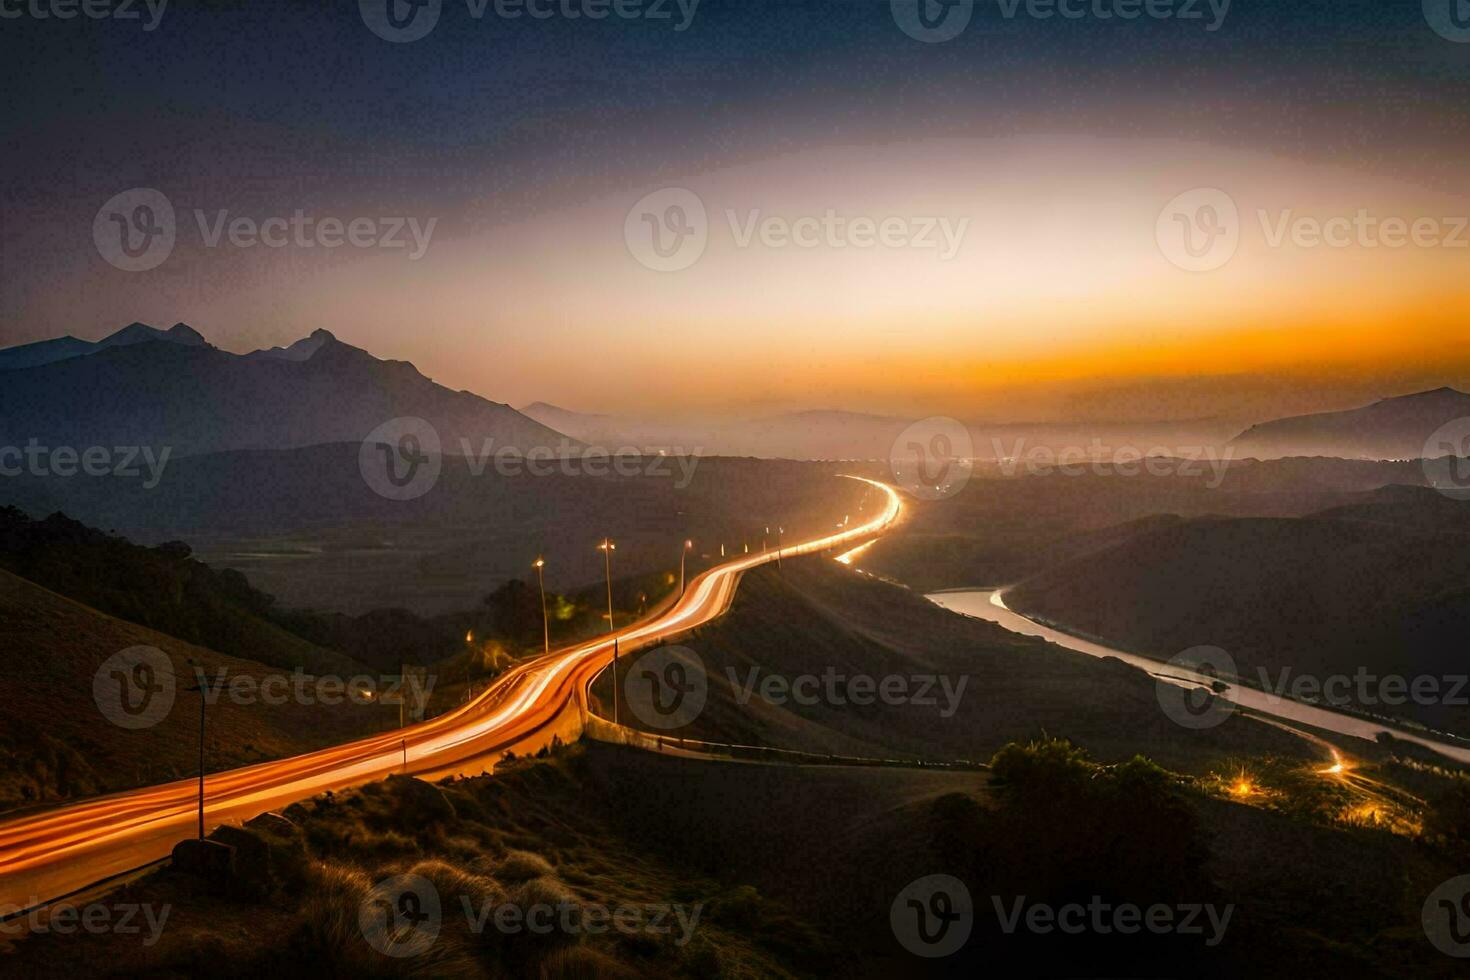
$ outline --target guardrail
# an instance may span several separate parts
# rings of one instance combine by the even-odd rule
[[[701,741],[674,736],[650,733],[620,725],[589,712],[582,732],[585,738],[610,744],[624,745],[655,753],[694,758],[704,758],[797,765],[807,765],[910,768],[974,771],[988,770],[989,765],[969,760],[940,760],[863,757],[818,753],[761,746]]]

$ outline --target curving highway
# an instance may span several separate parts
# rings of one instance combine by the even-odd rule
[[[427,778],[487,772],[505,751],[533,752],[558,735],[568,742],[580,735],[592,680],[612,661],[613,639],[611,635],[551,653],[512,669],[473,702],[430,721],[331,748],[206,776],[206,827],[244,820],[330,790],[340,790],[403,772]],[[166,857],[177,842],[195,835],[199,781],[192,778],[110,795],[0,823],[0,914],[49,901]],[[616,633],[623,653],[666,639],[717,617],[728,607],[743,572],[777,558],[777,551],[741,556],[698,575],[671,608]],[[877,481],[851,476],[880,490],[887,500],[876,517],[860,525],[781,549],[781,555],[796,556],[860,542],[887,529],[899,516],[902,503],[892,487]]]

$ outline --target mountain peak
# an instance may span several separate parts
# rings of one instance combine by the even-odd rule
[[[208,346],[206,340],[197,330],[182,322],[177,322],[164,335],[174,342],[192,346]]]

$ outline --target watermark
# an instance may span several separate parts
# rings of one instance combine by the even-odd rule
[[[501,902],[464,895],[443,897],[433,883],[420,875],[402,874],[381,881],[359,902],[358,923],[365,940],[382,954],[400,959],[421,955],[431,949],[445,925],[445,918],[453,908],[463,915],[468,932],[478,936],[490,931],[506,935],[601,935],[613,932],[628,936],[658,937],[671,936],[674,946],[683,947],[692,939],[704,911],[704,903],[621,903],[613,905],[567,901],[519,903]]]
[[[1470,705],[1470,675],[1417,675],[1412,678],[1394,674],[1377,675],[1361,665],[1354,674],[1335,674],[1324,677],[1307,674],[1293,675],[1290,666],[1279,669],[1274,679],[1266,666],[1258,668],[1261,688],[1273,701],[1292,700],[1314,703],[1324,702],[1333,706],[1401,706],[1406,704],[1460,706]]]
[[[1069,903],[1058,906],[1040,902],[1027,903],[1026,896],[1005,897],[993,894],[991,901],[1001,930],[1008,936],[1021,930],[1040,935],[1060,934],[1130,935],[1139,934],[1195,936],[1203,937],[1205,947],[1216,947],[1224,938],[1235,908],[1234,903],[1220,907],[1210,903],[1158,903],[1142,906],[1132,903],[1112,903],[1095,894],[1087,904]]]
[[[916,879],[899,892],[890,906],[890,926],[895,937],[902,946],[914,955],[927,958],[939,958],[951,955],[964,947],[968,941],[974,926],[974,908],[968,888],[962,881],[949,875],[935,874]]]
[[[655,730],[672,730],[686,726],[698,718],[706,705],[708,694],[708,677],[703,661],[695,651],[679,645],[667,645],[642,653],[631,665],[623,679],[623,701],[645,725]]]
[[[104,203],[94,218],[93,239],[99,254],[114,267],[130,272],[148,271],[162,264],[173,251],[176,238],[176,224],[174,208],[168,198],[158,190],[150,188],[132,188],[114,196]]]
[[[468,437],[458,438],[458,455],[445,454],[437,429],[425,419],[403,416],[381,424],[365,437],[359,448],[359,471],[366,484],[381,497],[405,502],[425,495],[436,486],[446,463],[464,466],[470,477],[484,477],[487,472],[510,478],[525,476],[647,477],[672,479],[674,488],[682,491],[690,485],[699,465],[703,448],[670,447],[668,452],[647,452],[633,445],[614,449],[586,445],[564,438],[555,446],[536,446],[526,449],[511,445],[497,446],[494,437],[481,438],[478,445]]]
[[[1443,38],[1456,43],[1470,43],[1470,3],[1465,0],[1423,0],[1422,7],[1425,18],[1430,27]]]
[[[1143,475],[1158,477],[1178,476],[1188,478],[1207,477],[1205,487],[1216,490],[1223,482],[1234,459],[1234,447],[1227,447],[1222,451],[1212,446],[1201,445],[1173,447],[1153,446],[1145,450],[1134,446],[1110,446],[1094,436],[1089,446],[1072,445],[1058,448],[1042,445],[1027,446],[1025,437],[1019,437],[1007,448],[998,437],[990,441],[1001,474],[1011,477],[1022,471],[1031,476],[1059,475],[1073,477],[1085,475],[1131,477]]]
[[[969,680],[969,675],[960,675],[957,682],[949,675],[923,674],[892,674],[879,677],[863,673],[845,674],[830,666],[820,674],[804,674],[791,677],[768,672],[762,676],[760,666],[751,666],[742,679],[734,667],[727,667],[726,672],[737,702],[744,707],[756,696],[774,707],[792,704],[803,706],[827,705],[835,707],[884,705],[889,706],[910,706],[936,709],[940,718],[949,719],[955,714]]]
[[[1458,500],[1470,500],[1470,418],[1459,418],[1446,423],[1428,438],[1421,454],[1422,466],[1428,485],[1450,498]]]
[[[744,210],[725,209],[723,213],[730,243],[740,251],[758,247],[770,250],[873,249],[933,251],[940,261],[950,261],[958,254],[970,226],[969,217],[886,215],[878,216],[840,212],[834,208],[794,215],[768,213],[757,207]],[[629,252],[641,265],[658,272],[676,272],[689,268],[701,258],[709,243],[712,229],[705,204],[699,196],[688,189],[675,187],[652,192],[635,203],[624,218],[624,239]]]
[[[1155,233],[1157,245],[1166,259],[1180,268],[1193,272],[1208,272],[1221,268],[1232,259],[1239,245],[1240,233],[1239,211],[1231,195],[1217,188],[1197,188],[1178,195],[1165,205],[1156,219]]]
[[[436,676],[411,671],[403,675],[375,676],[364,674],[347,677],[329,674],[313,675],[298,667],[291,674],[269,673],[262,677],[245,674],[231,674],[227,667],[219,667],[211,672],[196,666],[194,670],[195,685],[207,704],[212,706],[223,700],[239,706],[259,705],[278,706],[289,704],[334,706],[346,703],[361,705],[404,703],[408,714],[421,719],[437,680]]]
[[[208,211],[197,207],[190,212],[203,248],[332,249],[340,248],[402,250],[410,261],[419,261],[428,251],[439,218],[422,219],[411,216],[351,216],[316,215],[297,208],[287,215],[252,216],[232,214],[228,209]],[[172,202],[156,188],[132,188],[107,200],[94,218],[93,239],[100,255],[113,266],[128,272],[142,272],[157,268],[173,254],[181,228]]]
[[[1007,21],[1023,17],[1043,21],[1052,20],[1114,22],[1128,23],[1142,19],[1160,21],[1200,22],[1207,33],[1217,32],[1224,24],[1231,6],[1231,0],[993,0],[998,14]],[[916,40],[927,43],[940,43],[957,37],[968,27],[979,4],[976,0],[890,0],[893,18],[903,32]]]
[[[79,17],[92,20],[134,21],[141,23],[143,32],[153,32],[159,25],[170,0],[0,0],[0,19],[9,20],[27,18],[38,20],[71,20]]]
[[[1351,212],[1325,215],[1299,214],[1294,208],[1269,209],[1259,208],[1254,212],[1262,243],[1268,248],[1396,250],[1406,248],[1459,250],[1470,248],[1470,216],[1420,214],[1414,216],[1383,214],[1362,206]],[[1225,266],[1237,251],[1244,227],[1236,200],[1219,188],[1197,188],[1175,197],[1161,210],[1156,223],[1156,239],[1162,253],[1171,263],[1187,271],[1210,272]]]
[[[931,416],[908,425],[891,444],[889,455],[890,472],[894,482],[914,497],[925,500],[943,499],[959,493],[971,478],[974,452],[972,436],[967,426],[955,419],[942,416]]]
[[[0,446],[0,477],[18,477],[26,474],[42,478],[85,476],[92,477],[143,478],[142,487],[150,490],[159,486],[173,448],[165,446],[156,452],[152,446],[93,446],[80,448],[68,446],[49,447],[41,444],[37,438],[30,438],[24,446]]]
[[[1421,919],[1425,935],[1436,949],[1448,956],[1459,958],[1470,958],[1470,875],[1461,875],[1441,883],[1427,898],[1422,908]]]
[[[438,936],[442,925],[442,908],[438,891],[432,883],[421,876],[405,874],[385,879],[377,883],[359,903],[358,922],[363,938],[378,952],[396,959],[420,955],[431,948]]]
[[[314,675],[297,666],[292,673],[271,672],[261,676],[231,672],[227,666],[210,669],[195,665],[192,670],[194,684],[187,690],[198,693],[209,707],[224,702],[240,706],[264,705],[274,707],[290,704],[313,706],[404,704],[406,715],[421,721],[437,680],[423,669],[409,669],[402,675]],[[94,701],[105,718],[117,726],[132,730],[154,727],[168,716],[176,703],[179,679],[169,656],[155,647],[136,646],[112,655],[97,668],[93,680]]]
[[[1235,706],[1233,702],[1221,696],[1226,686],[1225,677],[1234,680],[1237,676],[1236,665],[1229,653],[1218,647],[1201,645],[1189,648],[1171,658],[1155,675],[1155,691],[1157,699],[1166,716],[1182,727],[1194,730],[1210,729],[1222,724],[1234,713]]]
[[[94,703],[105,718],[118,727],[131,730],[145,729],[155,725],[169,714],[176,696],[177,680],[171,659],[158,648],[147,646],[134,646],[121,651],[107,658],[94,673],[93,684]]]
[[[0,934],[112,935],[141,936],[141,946],[152,947],[159,941],[172,910],[172,904],[94,902],[82,905],[62,901],[42,906],[40,898],[32,896],[29,906],[0,905]]]
[[[541,21],[554,19],[600,22],[610,19],[670,24],[675,33],[683,33],[693,24],[701,0],[466,0],[466,11],[471,19],[479,21],[489,15],[502,20],[515,21],[523,19]],[[444,6],[443,0],[359,0],[360,14],[365,25],[378,37],[393,43],[408,43],[427,37],[439,23]]]

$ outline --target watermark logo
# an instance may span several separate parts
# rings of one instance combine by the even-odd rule
[[[702,713],[708,697],[708,676],[702,660],[696,652],[684,646],[668,645],[643,653],[631,666],[623,679],[624,699],[637,718],[650,728],[661,730],[672,730],[689,725]]]
[[[1191,272],[1208,272],[1221,268],[1233,258],[1240,241],[1240,223],[1238,207],[1230,195],[1218,188],[1196,188],[1176,196],[1161,211],[1156,222],[1156,241],[1161,252],[1173,265]]]
[[[889,455],[890,471],[894,481],[911,495],[923,500],[937,500],[958,494],[970,479],[974,452],[970,431],[964,424],[953,418],[934,416],[917,421],[903,430],[891,446]]]
[[[709,234],[709,224],[705,205],[699,196],[686,188],[672,187],[652,192],[638,201],[626,215],[624,230],[625,242],[630,253],[640,264],[656,272],[676,272],[689,268],[701,258],[707,246]]]
[[[890,0],[891,12],[897,26],[909,37],[924,43],[940,43],[954,39],[967,28],[973,16],[975,0]]]
[[[1460,418],[1447,423],[1428,438],[1422,453],[1422,466],[1428,484],[1441,493],[1456,500],[1470,500],[1470,420],[1470,418]]]
[[[442,0],[359,0],[359,8],[364,23],[376,36],[393,43],[407,43],[421,39],[429,34],[437,24],[442,10]]]
[[[148,646],[134,646],[112,655],[103,662],[94,674],[93,695],[98,709],[107,720],[124,729],[136,730],[151,727],[168,715],[176,697],[176,680],[172,662],[162,650]]]
[[[1438,950],[1448,956],[1459,958],[1470,958],[1470,875],[1461,875],[1443,882],[1427,898],[1422,909],[1422,923],[1426,936]]]
[[[360,902],[358,921],[363,936],[372,947],[384,955],[396,958],[417,956],[427,951],[437,939],[442,923],[442,914],[439,894],[433,883],[418,875],[402,874],[380,881]]]
[[[1212,646],[1195,646],[1175,655],[1156,675],[1156,696],[1163,711],[1174,722],[1184,728],[1199,730],[1217,727],[1230,717],[1236,708],[1233,702],[1218,695],[1215,685],[1225,683],[1220,678],[1236,678],[1236,666],[1232,657],[1223,649]],[[1182,677],[1170,671],[1169,666],[1187,674]]]
[[[1470,43],[1470,0],[1423,0],[1423,13],[1430,27],[1443,38],[1456,43]]]
[[[174,209],[168,198],[159,191],[151,188],[133,188],[122,192],[109,199],[95,215],[93,227],[93,238],[99,254],[115,267],[128,272],[148,271],[162,264],[171,254],[175,244],[177,228]]]
[[[404,501],[418,498],[429,492],[437,483],[442,467],[441,445],[437,430],[426,420],[415,417],[399,417],[384,423],[375,429],[364,439],[359,451],[359,468],[364,481],[378,495],[391,500]]]
[[[928,958],[946,957],[960,950],[968,941],[974,925],[974,911],[971,896],[964,883],[950,875],[936,874],[922,877],[908,884],[895,898],[890,909],[890,923],[894,936],[905,949],[917,956]]]

